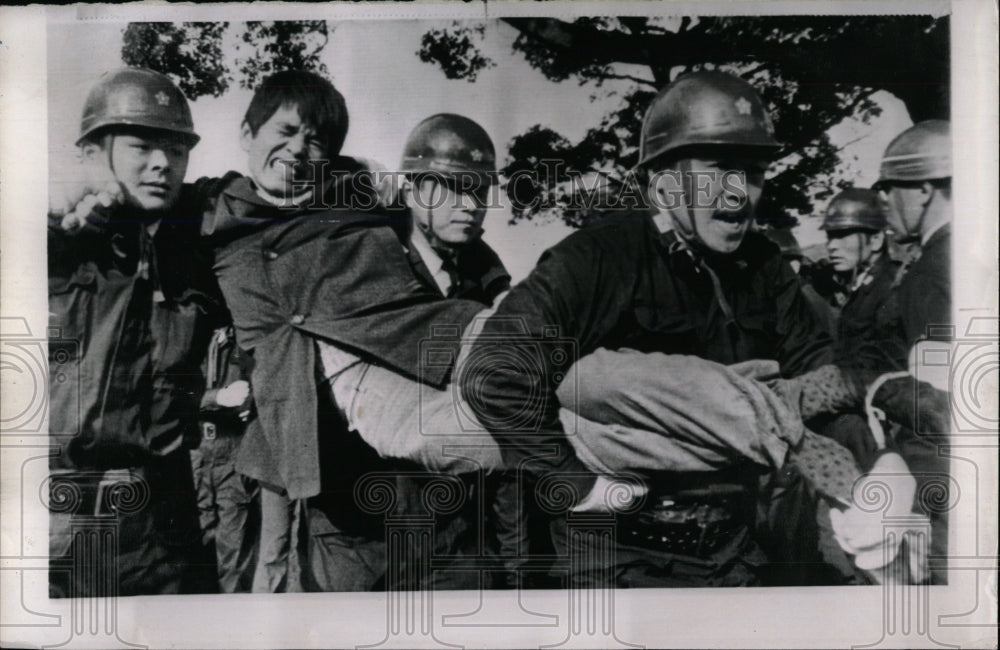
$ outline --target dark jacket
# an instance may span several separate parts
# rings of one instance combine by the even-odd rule
[[[909,348],[921,338],[929,338],[937,340],[950,340],[954,335],[947,329],[953,325],[951,311],[951,224],[946,224],[936,231],[921,248],[920,255],[904,275],[899,286],[899,308],[906,339]]]
[[[448,297],[475,301],[491,307],[496,297],[510,288],[511,277],[496,252],[480,238],[463,248],[457,256],[456,265],[457,282]],[[414,274],[426,289],[439,292],[439,288],[417,249],[411,243],[406,251]]]
[[[286,490],[290,498],[307,498],[321,490],[318,436],[315,338],[325,338],[404,374],[439,387],[449,382],[452,364],[423,364],[420,357],[421,341],[431,334],[433,325],[455,325],[461,330],[483,306],[476,302],[442,300],[440,294],[423,288],[413,275],[399,237],[379,213],[346,209],[299,211],[277,208],[257,197],[247,179],[230,175],[220,181],[200,183],[199,192],[209,198],[203,228],[216,250],[214,268],[232,316],[240,346],[252,353],[257,418],[248,429],[238,464],[240,472]]]
[[[53,461],[55,466],[97,470],[144,465],[152,456],[164,455],[200,438],[197,427],[199,401],[205,385],[200,366],[213,328],[223,320],[222,300],[211,271],[210,255],[199,236],[199,217],[184,201],[161,220],[154,236],[125,209],[119,209],[105,228],[68,236],[56,221],[50,224],[48,249],[51,344],[50,429],[54,438],[64,445],[62,455]]]
[[[693,355],[725,364],[756,358],[779,360],[784,375],[793,376],[831,360],[830,339],[803,299],[798,280],[775,244],[752,232],[735,253],[699,263],[673,232],[661,235],[647,215],[620,216],[571,235],[545,253],[530,276],[514,288],[487,323],[474,354],[496,353],[495,341],[509,348],[519,345],[541,372],[540,378],[510,354],[494,355],[489,364],[476,364],[474,356],[467,367],[489,367],[488,373],[467,373],[460,378],[465,396],[480,418],[494,432],[504,435],[506,460],[514,464],[530,458],[536,471],[556,470],[568,477],[579,475],[578,486],[585,495],[591,480],[563,437],[554,390],[572,360],[601,347]],[[559,449],[559,454],[538,458],[540,448]],[[716,279],[725,301],[719,301],[714,286]]]
[[[838,324],[836,354],[838,362],[856,367],[889,370],[905,367],[908,348],[900,339],[898,303],[894,288],[900,265],[883,253],[871,268],[866,281],[847,296],[846,302],[842,308]]]

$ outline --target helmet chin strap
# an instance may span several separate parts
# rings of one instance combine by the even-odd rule
[[[904,240],[896,240],[904,243],[909,242],[920,241],[924,223],[927,215],[930,209],[931,205],[937,194],[937,188],[932,186],[931,196],[925,202],[917,220],[915,228],[910,228],[905,217],[905,213],[901,212],[903,225],[906,230]]]
[[[424,235],[433,250],[439,253],[450,257],[454,254],[454,250],[445,243],[440,240],[434,231],[434,207],[440,194],[440,185],[436,179],[430,178],[433,184],[429,202],[426,208],[426,223],[423,221],[418,221],[416,226]],[[421,191],[418,186],[415,191]]]
[[[112,175],[116,177],[113,158],[113,150],[115,135],[111,131],[105,135],[104,148],[106,153],[108,168]]]
[[[123,196],[126,201],[128,200],[128,193],[125,187],[118,179],[114,164],[113,153],[115,139],[115,135],[112,131],[105,134],[103,144],[107,159],[108,169],[113,179],[120,187]]]
[[[919,241],[924,230],[924,223],[932,203],[936,197],[938,192],[937,188],[931,185],[931,194],[925,202],[922,210],[918,219],[916,232],[912,234],[915,239]]]
[[[870,261],[873,253],[869,250],[868,254],[862,257],[860,254],[863,250],[865,246],[863,242],[864,234],[860,232],[855,233],[859,250],[859,262],[853,267],[851,275],[850,286],[853,287],[857,281],[859,276],[863,274],[870,265]]]
[[[697,235],[693,213],[689,204],[691,199],[687,180],[691,179],[691,165],[689,160],[683,159],[678,161],[677,166],[684,195],[684,200],[680,205],[668,211],[680,237],[690,244],[697,244],[699,239]]]

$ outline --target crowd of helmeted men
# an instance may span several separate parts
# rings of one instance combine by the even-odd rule
[[[825,205],[826,256],[807,259],[791,232],[754,223],[769,164],[787,153],[755,88],[735,75],[707,70],[681,75],[651,100],[638,138],[640,160],[629,181],[645,203],[586,212],[583,226],[545,252],[525,279],[514,285],[499,255],[481,237],[499,166],[493,140],[477,122],[454,112],[430,116],[412,128],[397,169],[340,153],[349,126],[345,100],[330,82],[316,73],[289,70],[262,80],[239,125],[249,172],[185,182],[189,152],[199,141],[186,98],[168,77],[151,70],[126,67],[103,76],[86,98],[79,137],[81,187],[49,209],[49,273],[51,393],[51,591],[57,595],[609,586],[632,587],[937,583],[945,581],[948,511],[931,487],[948,485],[947,460],[936,452],[948,431],[948,394],[914,376],[908,364],[914,345],[947,344],[950,334],[951,138],[947,121],[923,121],[900,133],[885,150],[876,186],[846,189]],[[884,508],[864,502],[875,483],[893,495]],[[88,532],[112,522],[114,544]],[[609,526],[612,536],[580,533],[595,525]],[[908,522],[887,535],[884,517]]]

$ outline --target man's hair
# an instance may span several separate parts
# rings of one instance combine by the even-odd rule
[[[255,137],[261,125],[268,121],[280,107],[291,106],[296,108],[302,120],[316,130],[326,144],[328,155],[333,156],[340,154],[348,129],[348,112],[344,98],[331,82],[318,74],[302,70],[287,70],[270,75],[259,85],[254,94],[243,120]]]

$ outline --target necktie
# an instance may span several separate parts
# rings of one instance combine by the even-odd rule
[[[449,279],[449,284],[448,291],[444,294],[450,298],[455,297],[459,292],[461,288],[461,279],[458,270],[457,264],[452,256],[442,256],[442,270],[448,273]]]

